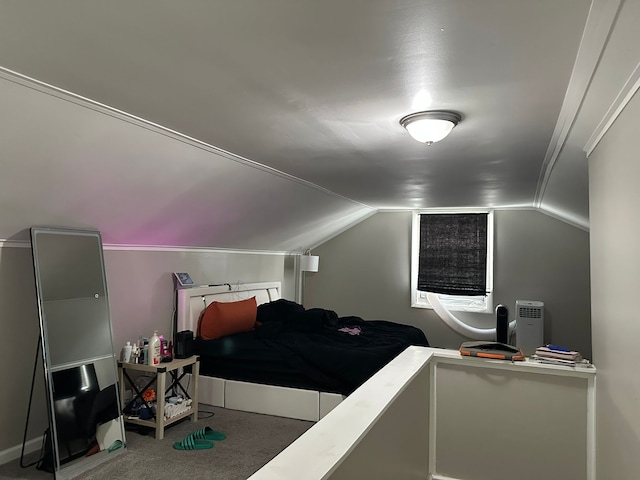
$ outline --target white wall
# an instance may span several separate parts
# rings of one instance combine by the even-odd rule
[[[372,209],[311,184],[240,157],[137,120],[114,111],[0,71],[0,142],[3,158],[0,164],[0,239],[28,240],[30,225],[56,225],[101,230],[105,244],[194,246],[283,252],[300,251],[369,214]]]
[[[637,300],[640,289],[640,253],[638,238],[640,234],[640,216],[637,209],[640,204],[640,164],[638,155],[640,124],[640,96],[637,92],[600,143],[589,159],[591,238],[592,313],[593,347],[594,360],[598,368],[597,416],[597,479],[634,480],[640,478],[640,380],[637,354],[640,335]]]
[[[545,341],[565,345],[581,351],[588,359],[591,355],[589,273],[589,236],[587,232],[533,210],[505,210],[495,212],[494,302],[504,304],[514,318],[516,299],[544,301],[545,305]],[[384,319],[415,325],[425,332],[431,345],[439,347],[458,348],[461,342],[467,340],[445,324],[430,310],[410,307],[411,212],[377,213],[376,214],[315,249],[313,253],[320,256],[319,273],[305,273],[304,305],[308,307],[321,307],[333,309],[340,315],[356,315],[368,319]],[[485,328],[495,326],[495,314],[459,314],[465,321]]]
[[[228,254],[219,252],[175,251],[111,250],[108,246],[104,253],[111,312],[116,347],[123,345],[127,340],[134,341],[141,336],[150,336],[156,328],[165,336],[171,332],[174,303],[172,271],[188,271],[196,284],[243,283],[266,281],[285,281],[284,267],[285,259],[284,255],[256,254]]]
[[[27,408],[39,333],[39,324],[31,250],[26,248],[0,248],[0,330],[2,334],[2,346],[0,350],[0,362],[4,367],[0,376],[3,386],[0,390],[0,404],[5,406],[0,411],[0,451],[16,446],[21,444],[27,415]],[[42,435],[48,424],[47,414],[44,405],[45,394],[41,356],[39,354],[33,405],[31,413],[28,440]]]
[[[505,369],[493,371],[485,366],[479,367],[476,359],[463,359],[457,364],[440,363],[437,368],[436,380],[437,430],[436,436],[437,472],[451,478],[475,480],[518,479],[538,480],[542,478],[576,480],[589,478],[588,437],[588,400],[589,378],[573,376],[573,370],[566,376],[555,376],[541,368],[531,368],[529,372]],[[552,472],[542,477],[540,472]]]
[[[594,433],[594,393],[595,369],[571,369],[532,362],[505,362],[476,358],[462,358],[456,350],[410,347],[396,357],[282,452],[252,476],[251,480],[313,479],[424,480],[428,479],[503,480],[517,478],[524,480],[595,480],[593,439]]]
[[[330,480],[351,480],[361,478],[372,479],[410,479],[423,480],[428,469],[429,435],[429,401],[430,395],[429,368],[424,368],[413,380],[394,400],[350,452],[346,459],[339,464],[330,476]],[[354,416],[360,412],[354,411]]]
[[[283,296],[292,291],[293,274],[284,255],[257,253],[228,253],[221,251],[178,250],[158,251],[132,250],[113,250],[107,246],[104,253],[109,301],[116,352],[128,340],[136,340],[141,336],[150,336],[155,329],[166,335],[171,334],[174,297],[172,271],[189,271],[196,283],[207,283],[273,281],[283,281]],[[0,246],[0,329],[3,340],[0,350],[0,364],[5,366],[2,373],[3,388],[0,388],[0,403],[4,406],[0,411],[0,458],[5,450],[21,445],[22,441],[39,330],[39,325],[31,251],[27,243],[22,246]],[[39,438],[47,427],[47,419],[42,367],[39,359],[36,375],[36,385],[27,439]]]

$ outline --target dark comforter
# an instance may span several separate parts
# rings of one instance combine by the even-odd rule
[[[342,393],[349,394],[387,363],[410,345],[428,346],[428,342],[423,332],[418,328],[382,320],[365,320],[355,316],[340,317],[333,311],[319,308],[307,309],[298,304],[285,300],[279,300],[258,306],[257,319],[260,325],[253,331],[232,335],[216,340],[195,340],[195,350],[201,357],[201,372],[206,375],[219,376],[224,378]]]

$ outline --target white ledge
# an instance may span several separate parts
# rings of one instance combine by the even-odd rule
[[[286,449],[252,476],[249,480],[279,480],[300,478],[302,471],[306,479],[329,479],[356,448],[396,400],[425,368],[430,369],[431,384],[429,398],[424,398],[425,408],[430,408],[429,434],[430,440],[424,455],[430,455],[429,468],[421,478],[446,478],[435,472],[435,413],[435,384],[436,366],[440,364],[538,374],[549,376],[566,376],[586,379],[589,386],[588,398],[594,397],[595,368],[575,368],[542,364],[530,360],[515,362],[461,356],[458,351],[414,346],[408,348],[367,381],[320,421],[313,426]],[[587,478],[592,480],[595,469],[593,443],[594,421],[592,400],[588,400],[589,418],[585,419],[588,434],[587,443]]]

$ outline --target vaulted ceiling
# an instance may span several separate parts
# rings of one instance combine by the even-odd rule
[[[23,239],[29,225],[42,224],[100,228],[107,243],[240,248],[289,251],[309,248],[379,209],[449,208],[456,207],[535,208],[582,228],[588,228],[588,183],[585,151],[640,58],[628,44],[639,45],[634,26],[640,16],[638,1],[584,0],[363,0],[308,2],[279,0],[209,1],[49,1],[0,2],[0,138],[4,155],[0,167],[0,239]],[[454,109],[463,119],[447,139],[429,146],[413,141],[399,123],[401,117],[416,110]]]

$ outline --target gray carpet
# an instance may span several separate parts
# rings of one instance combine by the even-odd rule
[[[215,413],[214,417],[206,418],[209,414],[201,412],[199,421],[195,424],[188,419],[166,428],[164,440],[155,440],[153,433],[146,429],[139,430],[135,427],[127,426],[127,452],[75,478],[79,480],[95,480],[109,478],[116,480],[137,480],[141,478],[166,479],[186,479],[190,480],[215,478],[219,480],[245,480],[306,431],[314,422],[303,421],[203,406],[204,410]],[[224,441],[215,441],[212,449],[192,451],[180,451],[173,448],[173,442],[182,440],[188,433],[207,425],[228,435]],[[18,460],[0,466],[0,479],[51,480],[52,474],[40,471],[33,467],[22,469]],[[25,459],[26,464],[38,458],[35,453]]]

